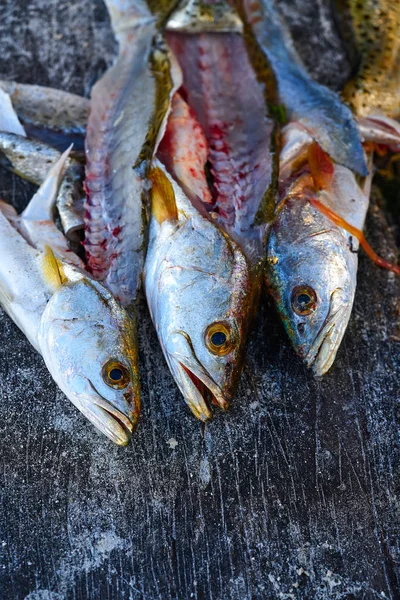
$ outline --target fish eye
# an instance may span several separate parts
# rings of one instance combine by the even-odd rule
[[[231,350],[233,343],[233,338],[231,328],[226,322],[215,322],[206,329],[205,336],[205,342],[207,347],[211,352],[220,356],[224,356]]]
[[[313,288],[305,285],[301,285],[294,288],[292,295],[291,303],[294,310],[297,314],[303,316],[311,314],[315,310],[317,302],[317,297],[316,293]]]
[[[120,362],[116,360],[109,360],[103,367],[102,372],[102,376],[105,383],[111,387],[115,389],[121,389],[126,387],[130,381],[129,373],[126,367]]]

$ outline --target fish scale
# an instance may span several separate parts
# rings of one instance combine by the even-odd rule
[[[400,19],[400,3],[381,0],[345,0],[346,14],[343,16],[351,18],[351,24],[357,47],[361,57],[359,69],[356,77],[349,81],[344,88],[343,93],[344,97],[358,117],[372,115],[378,112],[388,117],[396,118],[400,117],[400,39],[399,35]]]

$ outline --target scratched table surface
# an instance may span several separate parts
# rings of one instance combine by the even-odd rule
[[[205,426],[196,421],[185,406],[165,364],[144,301],[140,307],[140,354],[143,406],[141,423],[128,448],[117,448],[100,435],[57,389],[40,358],[6,314],[0,315],[0,552],[1,560],[0,599],[5,600],[156,600],[383,599],[400,599],[399,562],[400,461],[398,432],[400,423],[399,282],[392,274],[378,269],[361,254],[357,294],[352,318],[334,367],[322,381],[316,381],[295,356],[268,301],[264,300],[250,341],[246,366],[237,397],[227,415],[217,412],[213,421]],[[100,0],[2,0],[0,7],[0,77],[47,85],[86,95],[111,61],[116,50],[106,11]],[[338,88],[351,69],[330,14],[328,0],[289,2],[282,4],[306,63],[319,80]],[[379,253],[394,260],[396,228],[392,216],[380,208],[381,200],[372,204],[367,223],[367,235]],[[0,196],[22,209],[34,188],[1,170]]]

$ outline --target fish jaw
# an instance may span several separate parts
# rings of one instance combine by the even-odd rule
[[[344,299],[342,295],[343,290],[337,289],[332,294],[328,313],[324,323],[304,359],[305,364],[312,369],[315,376],[322,376],[331,368],[346,330],[351,314],[354,297]]]
[[[71,380],[68,387],[61,388],[64,392],[78,409],[100,432],[117,445],[122,446],[127,446],[136,427],[139,415],[139,411],[132,412],[129,408],[118,408],[101,395],[91,382],[87,379],[83,377],[76,377],[71,383]],[[135,404],[133,398],[126,403],[128,407]],[[71,397],[71,388],[73,387],[75,391]]]
[[[190,339],[185,332],[178,332],[170,336],[165,353],[171,370],[177,381],[181,392],[194,415],[201,421],[205,421],[211,418],[212,414],[208,407],[206,395],[208,395],[212,403],[225,410],[228,408],[228,391],[229,385],[225,385],[225,390],[222,390],[220,386],[216,383],[198,360],[196,356]]]

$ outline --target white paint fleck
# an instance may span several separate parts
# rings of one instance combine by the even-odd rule
[[[167,440],[167,444],[171,449],[175,449],[177,447],[178,443],[176,439],[174,438],[169,438],[171,439]]]

